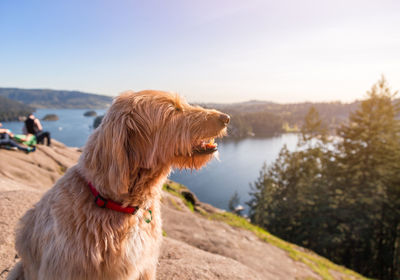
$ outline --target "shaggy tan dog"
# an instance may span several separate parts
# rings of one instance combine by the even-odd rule
[[[84,280],[95,279],[155,279],[155,274],[159,249],[162,236],[160,210],[160,200],[162,185],[172,168],[199,168],[209,161],[217,149],[211,138],[223,137],[230,117],[215,110],[209,110],[189,105],[177,95],[158,91],[143,91],[138,93],[126,92],[116,98],[100,125],[90,137],[77,165],[68,170],[31,210],[27,212],[21,220],[17,232],[16,247],[21,260],[9,275],[9,279],[49,280],[53,279]],[[100,207],[96,204],[88,182],[92,183],[102,197],[119,204],[123,207],[135,206],[139,208],[133,215]]]

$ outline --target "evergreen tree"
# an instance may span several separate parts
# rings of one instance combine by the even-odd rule
[[[235,208],[239,205],[240,201],[239,195],[238,194],[236,190],[230,199],[228,205],[229,210],[232,212],[234,212]]]
[[[256,223],[282,238],[314,250],[338,263],[343,264],[368,276],[383,279],[400,279],[400,123],[396,118],[399,114],[399,106],[394,101],[395,93],[391,92],[383,77],[368,93],[367,99],[361,102],[360,108],[350,115],[348,122],[342,125],[338,131],[339,139],[334,143],[328,141],[327,132],[315,109],[311,108],[305,119],[299,144],[299,150],[290,153],[285,146],[276,161],[268,168],[264,165],[257,180],[252,186],[251,199],[248,203],[250,207],[250,218]]]
[[[309,110],[305,117],[303,127],[302,125],[301,131],[301,135],[302,139],[304,142],[308,142],[313,139],[321,140],[324,144],[327,140],[327,135],[328,131],[326,126],[322,121],[320,117],[319,113],[313,105]]]
[[[342,126],[337,133],[344,139],[337,147],[341,156],[338,161],[343,171],[342,177],[344,182],[343,187],[346,194],[346,208],[354,209],[353,213],[358,219],[350,219],[348,224],[352,230],[352,243],[359,248],[347,255],[348,262],[346,265],[354,267],[360,271],[367,273],[371,270],[379,272],[374,276],[380,279],[394,279],[396,268],[392,265],[396,250],[395,245],[399,238],[396,229],[399,223],[400,156],[400,124],[396,117],[399,113],[399,106],[394,101],[395,93],[391,92],[384,77],[368,91],[368,99],[362,101],[360,108],[350,115],[349,122]],[[371,252],[369,255],[364,252]]]

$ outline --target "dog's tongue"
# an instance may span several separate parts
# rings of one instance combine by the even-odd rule
[[[195,146],[194,152],[200,154],[210,154],[216,151],[217,151],[217,144],[214,139],[211,139],[210,142],[202,141],[201,142],[196,148]]]
[[[202,141],[201,146],[201,148],[206,149],[215,149],[217,147],[217,143],[216,145],[215,141],[213,137],[208,143],[204,141]]]

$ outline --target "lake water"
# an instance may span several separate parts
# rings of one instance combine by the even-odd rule
[[[187,170],[177,171],[171,174],[170,178],[187,186],[197,195],[200,200],[211,204],[219,208],[228,209],[228,203],[235,191],[239,194],[241,205],[245,207],[245,214],[248,210],[246,203],[250,198],[249,194],[250,188],[249,183],[254,181],[258,178],[260,169],[265,161],[268,165],[277,158],[282,147],[286,144],[289,150],[295,150],[298,137],[294,134],[282,134],[284,135],[267,138],[249,138],[236,141],[232,140],[228,140],[224,141],[218,145],[219,153],[219,160],[214,159],[207,166],[200,170],[191,172]]]
[[[246,208],[245,212],[247,213],[247,207],[244,203],[250,199],[248,192],[250,191],[249,183],[255,181],[264,162],[270,163],[274,161],[277,157],[281,148],[286,144],[289,150],[295,150],[297,141],[297,135],[293,134],[282,134],[284,135],[267,138],[249,138],[235,141],[230,139],[226,140],[219,144],[219,160],[214,159],[204,168],[199,171],[174,171],[170,176],[171,179],[185,185],[196,194],[199,199],[220,208],[227,209],[229,200],[236,190],[240,197],[241,204]],[[35,114],[39,119],[43,118],[46,114],[55,114],[59,116],[59,121],[54,121],[42,122],[44,129],[50,131],[53,138],[69,146],[82,147],[93,130],[92,127],[94,117],[84,117],[83,114],[88,110],[82,109],[39,109]],[[4,122],[3,126],[10,129],[15,133],[21,133],[23,123],[19,122]],[[99,115],[104,114],[105,110],[95,110]]]
[[[51,137],[67,145],[67,146],[80,147],[84,146],[88,137],[93,130],[92,128],[93,122],[95,117],[85,117],[83,114],[90,109],[38,109],[34,114],[38,119],[42,119],[46,114],[56,114],[60,119],[56,121],[41,121],[44,130],[51,132]],[[23,122],[3,122],[4,127],[12,130],[16,134],[22,133]],[[100,110],[94,110],[99,115],[103,115],[106,110],[102,109]]]

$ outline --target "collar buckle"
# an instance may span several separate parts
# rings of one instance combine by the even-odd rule
[[[97,203],[95,204],[101,208],[106,208],[107,203],[108,201],[99,194],[97,194],[97,197],[96,195],[94,202]]]

